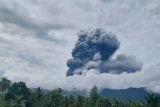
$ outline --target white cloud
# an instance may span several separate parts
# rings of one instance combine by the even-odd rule
[[[74,88],[88,89],[95,83],[101,87],[119,88],[136,87],[145,86],[156,91],[159,91],[160,84],[158,84],[160,75],[158,71],[160,67],[154,67],[148,71],[145,69],[149,69],[151,65],[155,65],[160,62],[159,60],[160,48],[160,33],[159,29],[160,25],[160,14],[159,10],[160,4],[159,0],[88,0],[55,0],[51,1],[41,0],[16,0],[12,1],[8,0],[0,0],[0,5],[0,72],[3,71],[3,75],[14,81],[17,81],[21,80],[26,81],[29,86],[40,86],[50,88],[61,87],[69,89]],[[128,74],[124,73],[120,75],[106,74],[100,75],[96,75],[92,73],[87,74],[84,76],[77,76],[70,78],[66,78],[65,75],[67,69],[66,64],[67,59],[71,57],[70,53],[77,39],[76,34],[80,29],[90,28],[94,28],[97,27],[102,27],[108,31],[111,31],[118,36],[121,43],[120,49],[116,54],[123,53],[136,56],[138,60],[142,61],[144,64],[144,68],[142,71],[132,74]]]

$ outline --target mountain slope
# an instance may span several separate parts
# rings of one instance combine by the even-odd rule
[[[148,95],[150,93],[144,88],[129,88],[127,89],[104,89],[99,92],[100,96],[102,96],[106,97],[110,99],[117,98],[115,99],[126,100],[144,100],[144,97]],[[64,91],[64,95],[71,95],[75,96],[80,95],[86,96],[89,94],[85,91],[81,91],[76,90],[72,91]]]
[[[124,100],[143,100],[146,95],[150,93],[144,89],[146,88],[129,88],[127,89],[121,89],[117,90],[109,89],[105,89],[101,90],[100,95],[103,96],[107,97],[108,98],[114,98]]]

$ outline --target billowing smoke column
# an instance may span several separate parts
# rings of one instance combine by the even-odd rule
[[[115,35],[111,33],[107,33],[103,30],[98,28],[97,29],[86,31],[82,31],[78,34],[79,38],[72,52],[72,59],[68,60],[67,65],[69,68],[69,70],[67,72],[67,76],[71,76],[75,74],[82,74],[87,71],[93,69],[101,73],[105,73],[109,72],[120,73],[125,71],[126,72],[134,72],[141,69],[141,64],[137,62],[134,58],[128,57],[127,57],[124,55],[118,55],[116,59],[112,60],[111,57],[116,51],[119,47],[120,43],[117,39]]]
[[[142,66],[142,63],[141,62],[137,62],[135,57],[123,55],[119,55],[115,58],[117,59],[111,60],[110,60],[102,64],[101,68],[101,72],[106,72],[115,73],[120,74],[118,73],[126,72],[130,73],[135,72],[139,70],[141,70]]]

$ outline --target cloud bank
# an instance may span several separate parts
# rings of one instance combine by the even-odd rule
[[[159,91],[160,81],[159,65],[160,53],[160,43],[159,45],[160,38],[159,34],[160,18],[160,0],[85,0],[38,0],[0,0],[0,73],[1,77],[6,77],[14,81],[25,81],[29,87],[36,87],[40,86],[46,88],[52,89],[57,87],[61,87],[67,89],[79,88],[80,89],[88,89],[94,85],[105,88],[113,88],[118,89],[130,87],[139,87],[144,86],[155,91]],[[99,75],[92,69],[83,76],[75,75],[72,77],[66,77],[67,66],[66,65],[67,60],[72,57],[71,52],[77,39],[76,34],[79,30],[89,28],[93,29],[98,27],[106,30],[111,31],[118,37],[116,37],[121,44],[120,48],[115,52],[111,61],[108,61],[105,66],[109,66],[107,72],[113,71],[117,72],[118,66],[124,66],[129,63],[133,63],[141,61],[143,64],[143,69],[134,73],[129,73],[118,71],[121,74],[107,73],[103,73]],[[139,70],[139,66],[133,64],[126,66],[130,68],[133,67]],[[97,63],[88,62],[88,67],[98,64]],[[116,60],[117,58],[121,54],[126,56],[124,58]],[[130,58],[130,56],[136,56],[136,61],[135,58]],[[96,54],[97,58],[100,55]],[[121,61],[122,59],[127,61]],[[129,71],[133,72],[133,70]]]

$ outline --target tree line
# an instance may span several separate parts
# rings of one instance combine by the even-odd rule
[[[76,95],[77,96],[69,95],[65,95],[63,94],[63,90],[59,88],[54,90],[45,92],[39,87],[34,90],[33,89],[29,89],[24,82],[15,82],[13,83],[9,80],[5,78],[2,78],[0,81],[0,107],[160,107],[160,96],[156,94],[153,94],[153,93],[145,97],[144,101],[135,101],[129,100],[131,101],[125,101],[114,99],[109,99],[105,97],[100,96],[98,93],[98,88],[95,86],[91,89],[88,96]]]

